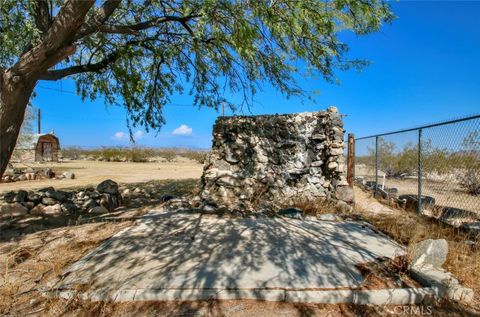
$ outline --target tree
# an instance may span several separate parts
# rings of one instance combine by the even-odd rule
[[[26,109],[23,122],[20,129],[16,144],[26,145],[31,143],[35,140],[34,133],[34,125],[36,121],[37,117],[35,112],[36,110],[33,105],[29,104]],[[18,151],[18,152],[14,159],[18,160],[22,160],[22,151]],[[12,158],[15,154],[15,151],[12,155]]]
[[[119,104],[127,109],[129,126],[142,125],[147,129],[159,129],[164,122],[162,109],[175,91],[183,92],[187,81],[196,106],[216,107],[224,102],[231,107],[250,105],[253,95],[267,81],[286,95],[306,95],[294,80],[299,60],[305,65],[305,73],[335,82],[335,70],[363,66],[366,62],[346,59],[347,46],[339,40],[338,35],[342,30],[351,30],[358,34],[364,34],[378,30],[383,22],[392,20],[393,16],[388,6],[382,0],[301,0],[247,0],[243,1],[225,0],[105,0],[101,3],[94,0],[0,0],[0,175],[4,170],[15,144],[26,108],[36,84],[42,80],[56,81],[70,76],[76,82],[78,93],[84,98],[95,98],[102,95],[108,104]],[[235,105],[224,98],[225,90],[244,95],[243,103]]]

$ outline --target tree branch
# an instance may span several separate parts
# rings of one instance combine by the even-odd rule
[[[35,8],[34,15],[35,23],[37,27],[42,33],[46,33],[48,30],[51,24],[52,20],[52,18],[50,14],[49,4],[47,0],[37,0],[35,3]]]
[[[121,55],[119,50],[115,50],[110,53],[101,61],[97,63],[91,63],[80,65],[73,66],[61,69],[55,70],[49,70],[40,75],[39,80],[55,81],[68,76],[80,73],[91,72],[101,72],[112,64],[119,59]],[[122,47],[127,47],[131,45],[141,45],[146,42],[155,40],[155,37],[151,37],[140,40],[134,40],[126,42]]]
[[[131,34],[135,35],[139,34],[139,31],[148,29],[159,25],[163,23],[170,22],[177,22],[181,23],[184,28],[191,34],[193,34],[192,30],[186,22],[200,16],[198,15],[183,16],[185,17],[177,16],[164,16],[130,25],[100,25],[97,27],[97,31],[106,33],[127,34]]]
[[[121,0],[106,0],[103,4],[84,24],[77,33],[75,40],[79,39],[97,31],[98,27],[107,21],[110,16],[111,16],[121,3]]]
[[[73,51],[68,48],[73,42],[75,34],[83,23],[86,15],[94,4],[95,0],[67,0],[63,5],[45,35],[42,41],[24,54],[23,54],[19,60],[10,70],[13,74],[34,78],[58,62],[64,53],[58,54],[61,51],[65,50],[65,53]]]
[[[114,51],[108,55],[101,61],[97,63],[73,66],[62,69],[56,70],[52,70],[48,71],[38,78],[41,80],[55,81],[71,75],[88,72],[101,72],[112,64],[118,59],[120,55],[118,51]]]

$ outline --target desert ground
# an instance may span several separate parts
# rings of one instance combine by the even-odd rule
[[[125,162],[112,162],[81,160],[65,160],[60,162],[21,164],[23,163],[14,164],[15,167],[31,167],[35,169],[45,169],[49,167],[56,173],[68,171],[75,173],[75,179],[46,179],[30,181],[23,181],[11,183],[0,183],[0,193],[8,191],[21,189],[28,190],[33,190],[48,186],[52,186],[56,189],[62,189],[79,187],[94,186],[106,179],[111,179],[121,184],[132,183],[140,183],[152,180],[181,179],[200,178],[202,172],[203,166],[195,161],[182,157],[177,157],[174,161],[169,162],[158,160],[154,162],[139,163]]]
[[[299,304],[245,300],[216,300],[173,302],[154,301],[114,303],[89,301],[76,298],[67,300],[43,296],[41,290],[47,288],[50,282],[63,273],[65,269],[99,246],[106,240],[122,230],[133,225],[139,218],[148,212],[162,207],[161,196],[166,195],[180,196],[190,194],[197,188],[202,171],[202,165],[184,158],[179,158],[173,162],[137,163],[120,163],[89,161],[67,161],[59,163],[41,165],[41,167],[51,166],[55,171],[69,171],[77,174],[74,180],[42,180],[0,184],[0,192],[21,189],[35,189],[51,185],[58,189],[92,186],[107,178],[117,181],[121,188],[141,188],[143,193],[149,193],[147,198],[143,194],[129,198],[122,207],[109,214],[77,217],[62,216],[41,218],[0,219],[0,315],[25,316],[171,316],[391,316],[398,315],[398,307],[416,309],[420,306],[387,306]],[[352,216],[370,222],[406,246],[410,242],[446,235],[453,252],[447,262],[447,269],[455,273],[462,283],[476,290],[474,303],[468,306],[461,306],[448,302],[436,303],[434,308],[437,316],[480,316],[474,310],[480,306],[479,285],[478,250],[465,250],[465,245],[453,238],[448,238],[444,227],[391,208],[381,204],[368,193],[356,188],[357,209]],[[432,226],[440,229],[431,230]]]
[[[451,177],[446,180],[435,180],[427,178],[423,178],[422,195],[426,195],[435,198],[436,205],[461,209],[463,209],[480,214],[480,196],[476,196],[469,194],[459,186],[455,179]],[[398,191],[398,195],[412,194],[417,195],[418,182],[417,178],[407,178],[403,179],[386,177],[384,185],[388,188],[396,188]],[[362,164],[357,164],[355,167],[355,177],[361,176],[367,181],[375,181],[375,171]],[[379,184],[382,185],[384,180],[384,173],[379,170]]]

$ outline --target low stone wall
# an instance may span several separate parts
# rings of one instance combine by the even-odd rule
[[[105,180],[96,186],[96,188],[91,187],[84,190],[76,191],[68,191],[56,190],[52,187],[48,187],[34,191],[27,192],[23,190],[7,192],[0,199],[0,218],[5,216],[10,217],[29,215],[34,215],[41,216],[45,215],[70,214],[77,214],[82,212],[95,213],[105,213],[113,211],[122,204],[123,199],[120,193],[117,183],[111,180]]]
[[[201,199],[216,205],[230,208],[252,210],[259,207],[288,201],[297,198],[340,200],[353,203],[353,193],[348,186],[344,171],[344,131],[342,121],[336,108],[332,107],[325,111],[279,115],[221,117],[216,121],[213,131],[213,144],[211,152],[205,164],[202,179]]]

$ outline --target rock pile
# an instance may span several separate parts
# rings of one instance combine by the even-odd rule
[[[8,183],[13,182],[30,180],[45,179],[75,179],[75,174],[71,172],[56,173],[50,168],[42,170],[34,169],[30,167],[24,169],[12,168],[7,169],[2,177],[2,182]]]
[[[286,201],[296,198],[321,198],[338,201],[345,205],[353,202],[353,193],[348,185],[344,172],[344,133],[343,124],[336,108],[332,107],[326,111],[278,115],[220,117],[215,124],[213,132],[213,147],[205,164],[202,179],[201,199],[214,205],[243,210],[252,210],[260,205],[267,205],[275,201]]]
[[[28,192],[23,190],[8,192],[4,194],[3,199],[5,203],[1,205],[0,215],[15,216],[30,214],[33,215],[51,215],[63,213],[76,213],[80,212],[99,213],[111,212],[122,204],[122,198],[117,183],[111,180],[105,180],[96,186],[96,188],[91,187],[77,192],[55,190],[52,186],[35,191]]]

